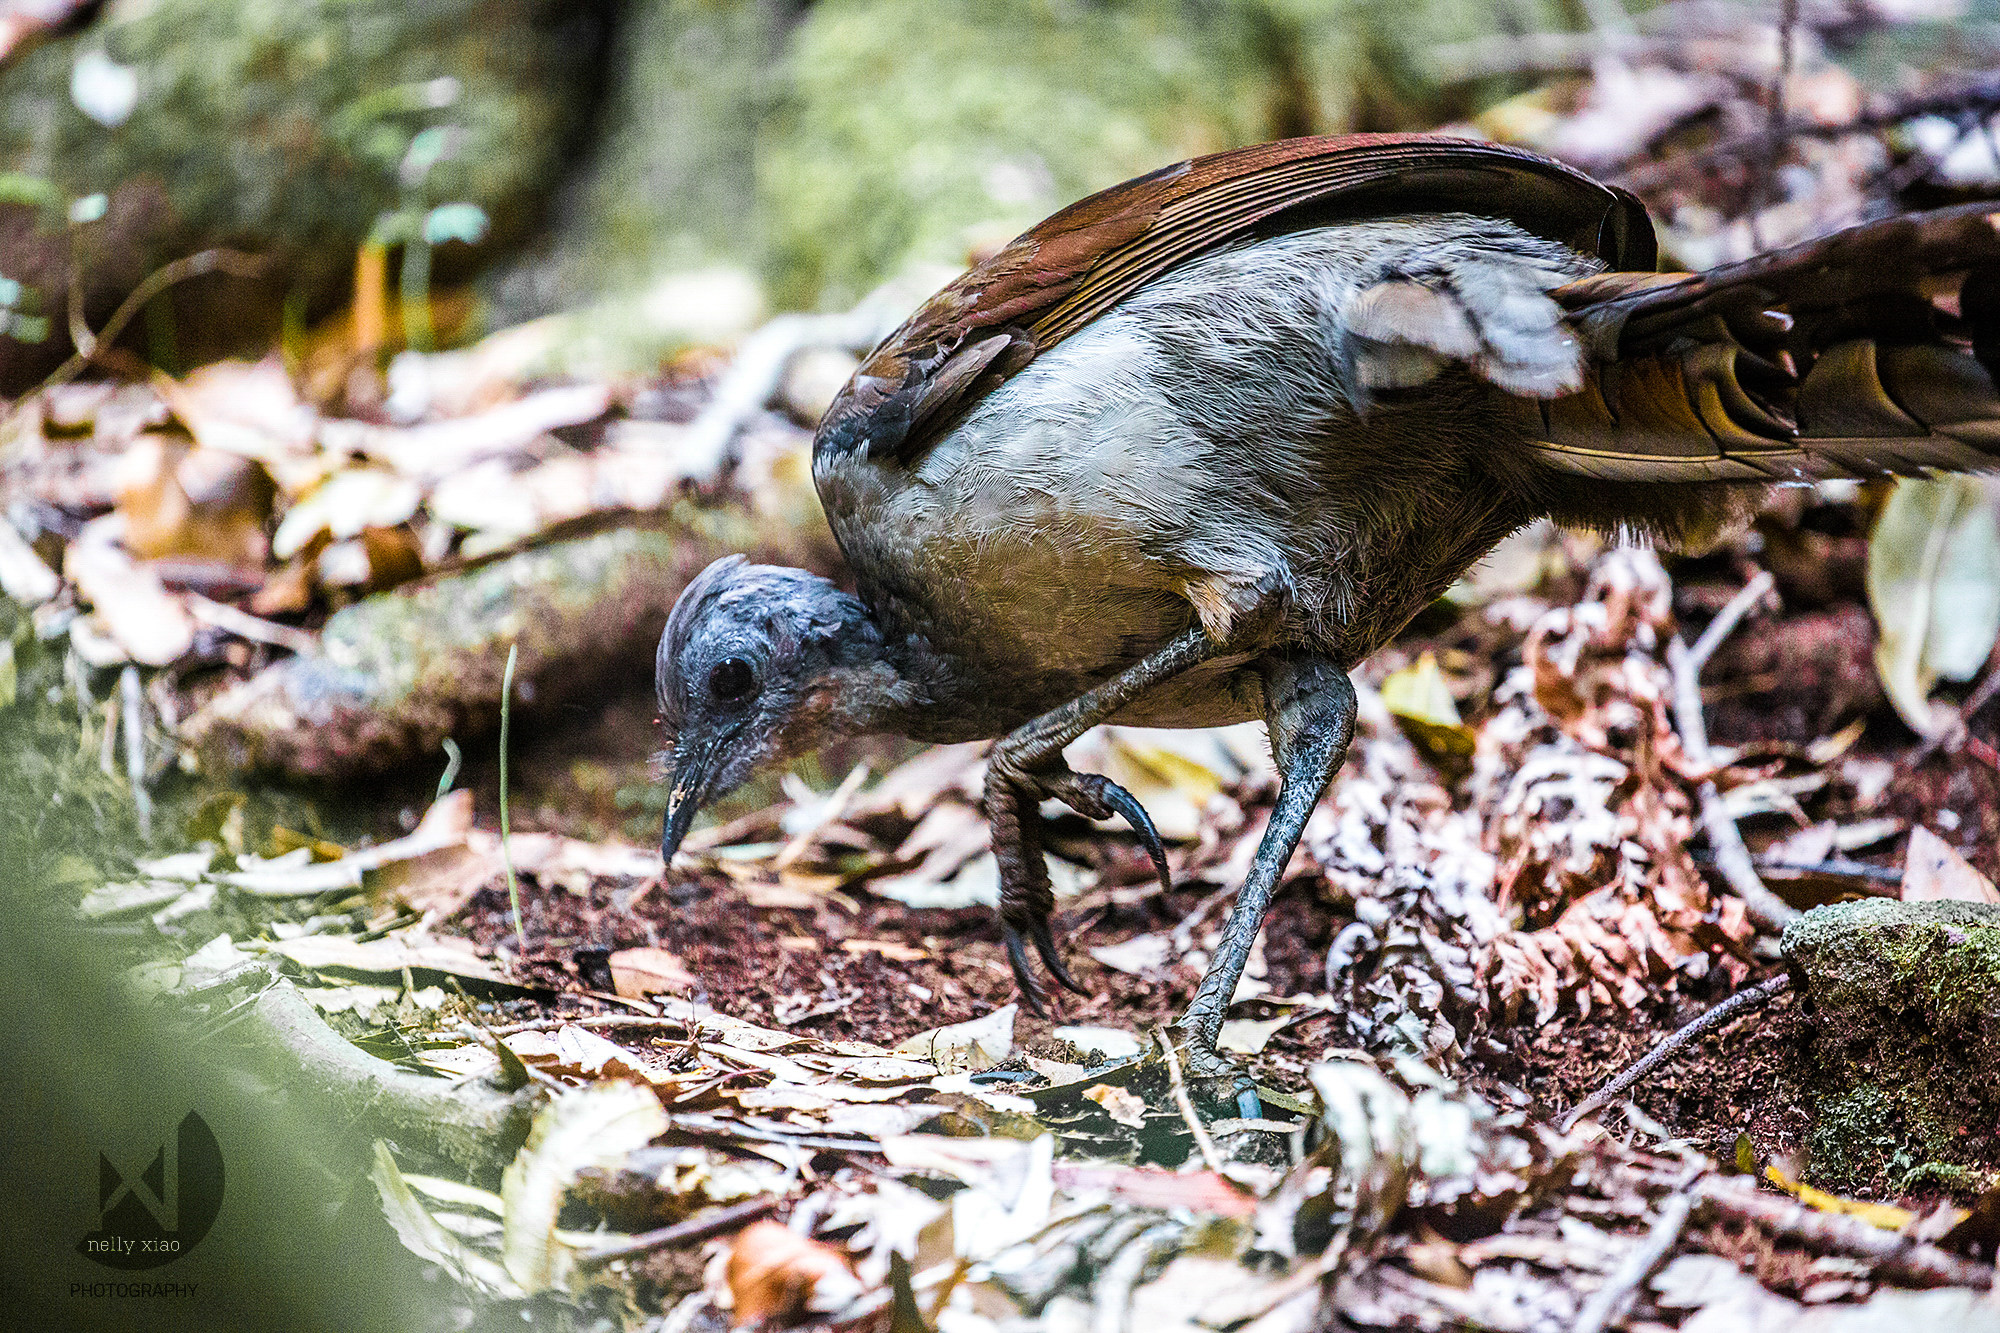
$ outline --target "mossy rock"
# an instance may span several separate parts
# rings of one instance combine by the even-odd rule
[[[147,5],[111,6],[97,23],[37,47],[0,68],[0,172],[12,173],[11,202],[39,181],[54,202],[0,205],[0,272],[38,292],[55,330],[40,346],[0,338],[0,385],[65,352],[60,307],[71,259],[61,220],[67,201],[102,194],[107,211],[75,231],[88,317],[99,321],[143,278],[168,261],[214,245],[252,249],[278,259],[260,302],[239,291],[235,303],[254,307],[265,342],[275,328],[276,301],[290,291],[335,292],[356,248],[385,213],[455,203],[475,204],[490,218],[496,239],[520,235],[537,221],[591,107],[608,7],[530,0],[155,0]],[[172,341],[189,361],[210,352],[199,340],[213,329],[238,332],[196,299],[205,280],[175,295],[177,338],[155,317],[154,342]]]
[[[1781,942],[1815,1026],[1811,1056],[1814,1125],[1807,1138],[1811,1182],[1830,1189],[1900,1192],[1928,1185],[1975,1189],[2000,1165],[2000,906],[1955,902],[1906,903],[1875,899],[1822,907],[1804,915],[1787,929]]]

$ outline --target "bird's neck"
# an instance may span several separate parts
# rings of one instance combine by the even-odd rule
[[[921,655],[910,652],[907,640],[887,632],[865,605],[843,593],[839,627],[829,644],[831,660],[820,675],[809,706],[821,739],[884,733],[911,735],[931,702]]]
[[[925,635],[901,622],[902,618],[858,603],[843,626],[827,680],[830,686],[824,701],[829,731],[844,734],[893,734],[921,740],[938,741],[985,738],[991,730],[966,729],[967,708],[956,687],[957,675]]]

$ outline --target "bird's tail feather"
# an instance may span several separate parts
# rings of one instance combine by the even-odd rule
[[[1590,370],[1580,392],[1542,402],[1538,461],[1560,473],[1611,483],[1763,482],[2000,468],[2000,205],[1979,204],[1883,220],[1700,275],[1609,273],[1573,282],[1554,292],[1590,353]]]

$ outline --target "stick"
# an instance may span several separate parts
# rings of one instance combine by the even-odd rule
[[[1875,1261],[1877,1275],[1896,1281],[1922,1286],[1963,1286],[1986,1291],[1994,1286],[1995,1269],[1849,1216],[1817,1210],[1797,1202],[1725,1183],[1712,1176],[1695,1188],[1701,1210],[1757,1225],[1805,1244]]]
[[[499,744],[499,807],[501,844],[512,915],[519,955],[525,958],[526,948],[517,879],[511,856],[509,827],[508,760],[512,685],[518,649],[518,643],[510,645],[503,678]]]
[[[1741,1015],[1761,1007],[1784,992],[1790,985],[1789,974],[1781,974],[1760,984],[1735,993],[1665,1039],[1576,1107],[1562,1120],[1561,1129],[1566,1134],[1581,1120],[1603,1108],[1637,1083],[1681,1048],[1701,1035],[1724,1025]]]
[[[1699,675],[1708,658],[1775,582],[1768,571],[1760,571],[1717,615],[1690,650],[1676,636],[1666,647],[1674,684],[1676,724],[1684,750],[1692,763],[1705,767],[1711,762],[1701,705]],[[1759,876],[1733,819],[1729,816],[1713,780],[1705,780],[1698,789],[1703,828],[1714,852],[1717,867],[1757,923],[1775,931],[1782,930],[1799,913],[1770,891]]]
[[[580,1255],[576,1261],[581,1268],[591,1269],[613,1261],[673,1246],[690,1245],[737,1228],[777,1210],[783,1196],[769,1195],[726,1207],[711,1209],[675,1224],[634,1235],[624,1241]]]
[[[146,782],[147,777],[144,738],[144,698],[137,665],[128,663],[121,672],[120,685],[122,700],[126,771],[131,790],[141,838],[151,841],[153,804]]]
[[[1213,1142],[1198,1116],[1189,1096],[1175,1049],[1167,1031],[1163,1025],[1156,1028],[1156,1036],[1160,1041],[1169,1072],[1172,1093],[1177,1106],[1194,1139],[1205,1164],[1210,1171],[1221,1172],[1222,1164]]]
[[[857,763],[823,804],[813,820],[784,846],[772,863],[772,869],[782,871],[795,863],[809,848],[822,831],[843,816],[853,797],[871,773],[867,760]]]
[[[211,249],[169,263],[148,276],[124,300],[101,330],[92,335],[85,326],[77,351],[35,389],[35,394],[73,379],[116,338],[145,305],[169,287],[190,278],[218,272],[241,278],[259,277],[268,266],[263,258],[225,249]],[[81,321],[81,300],[74,288],[81,283],[73,284],[71,307],[72,341]],[[15,401],[17,406],[35,395],[31,394]]]
[[[312,655],[318,652],[318,638],[303,630],[261,618],[195,592],[187,591],[181,595],[192,616],[199,621],[243,639],[286,649],[296,654]]]
[[[1697,1199],[1691,1192],[1679,1192],[1667,1199],[1649,1233],[1583,1305],[1570,1333],[1601,1333],[1623,1314],[1640,1285],[1662,1266],[1675,1247],[1691,1216]]]
[[[1984,120],[2000,107],[2000,79],[1988,74],[1955,89],[1896,99],[1871,112],[1865,112],[1845,122],[1824,125],[1794,120],[1783,129],[1784,139],[1836,139],[1888,129],[1923,116]],[[1640,194],[1698,175],[1725,162],[1759,156],[1773,151],[1768,127],[1762,131],[1731,138],[1697,151],[1638,167],[1613,178],[1611,182]]]

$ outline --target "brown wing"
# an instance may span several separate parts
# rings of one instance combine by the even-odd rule
[[[2000,207],[1988,202],[1882,220],[1699,275],[1601,274],[1557,289],[1595,363],[1582,392],[1543,403],[1542,461],[1564,472],[1615,481],[1755,481],[2000,467]]]
[[[907,461],[1006,378],[1170,267],[1256,233],[1394,213],[1464,211],[1502,218],[1622,269],[1652,269],[1656,253],[1651,224],[1637,199],[1551,160],[1503,145],[1423,136],[1357,135],[1279,141],[1193,159],[1116,186],[1061,210],[941,291],[872,353],[826,413],[814,446],[818,460],[857,452]]]

